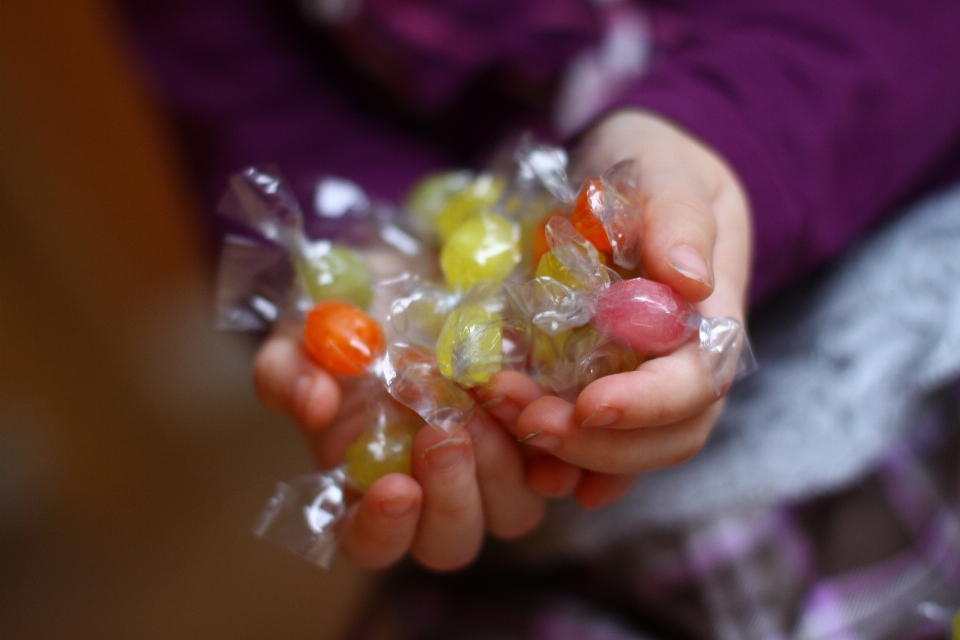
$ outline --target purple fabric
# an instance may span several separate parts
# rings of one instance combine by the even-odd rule
[[[597,39],[596,10],[587,0],[367,0],[357,21],[339,30],[338,45],[328,33],[304,31],[290,5],[274,0],[124,0],[127,15],[159,89],[182,127],[188,155],[211,209],[228,175],[248,164],[277,162],[303,199],[318,175],[329,173],[353,179],[374,194],[396,199],[428,169],[481,162],[496,138],[534,120],[515,104],[539,108],[544,123],[550,87],[574,52]],[[662,1],[649,3],[657,52],[653,68],[612,107],[634,106],[656,111],[688,128],[719,151],[742,178],[752,204],[756,243],[753,296],[756,301],[829,261],[895,207],[939,180],[960,176],[960,40],[956,36],[960,5],[953,0],[928,0],[906,6],[894,0],[838,0],[827,5],[796,0]],[[341,60],[340,45],[367,74]]]
[[[500,565],[495,557],[460,576],[426,576],[394,585],[364,615],[365,622],[351,638],[365,640],[378,637],[374,629],[390,628],[393,637],[409,640],[455,637],[528,640],[694,638],[700,640],[909,640],[947,638],[952,617],[960,617],[960,430],[957,414],[959,388],[943,393],[943,412],[918,422],[907,437],[886,453],[873,475],[839,494],[821,496],[809,502],[728,514],[671,531],[644,531],[596,552],[586,564],[539,572],[508,556]],[[847,550],[838,565],[837,549]]]
[[[753,288],[754,300],[826,263],[893,208],[936,181],[960,177],[960,43],[955,32],[960,20],[960,4],[951,0],[928,0],[906,6],[895,0],[839,0],[826,5],[798,0],[746,0],[702,3],[688,13],[655,13],[661,47],[659,62],[620,103],[659,112],[687,127],[720,152],[734,168],[747,189],[753,209],[756,244]]]

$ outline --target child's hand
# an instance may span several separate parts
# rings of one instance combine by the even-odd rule
[[[534,528],[543,517],[544,500],[527,487],[519,444],[484,412],[479,412],[466,427],[450,438],[430,427],[422,428],[414,440],[412,456],[412,476],[396,473],[380,478],[350,510],[341,538],[340,550],[349,560],[364,568],[384,568],[409,553],[425,567],[440,570],[454,569],[469,563],[479,553],[485,531],[502,538],[516,537]],[[349,446],[366,425],[349,419],[351,415],[362,415],[362,404],[367,401],[362,391],[354,392],[348,379],[342,384],[307,358],[301,345],[301,326],[282,326],[265,342],[258,355],[254,370],[256,387],[261,399],[270,409],[293,416],[304,431],[321,468],[336,467]]]
[[[501,374],[486,395],[499,401],[489,408],[520,440],[549,453],[568,465],[534,463],[529,471],[531,485],[547,495],[557,495],[543,489],[552,483],[576,494],[587,505],[601,504],[621,496],[632,474],[676,464],[694,455],[704,444],[722,409],[694,340],[670,355],[645,362],[635,371],[602,378],[585,388],[574,405],[547,394],[517,374]],[[656,116],[638,111],[622,111],[604,120],[588,135],[581,166],[596,175],[622,159],[635,159],[637,183],[643,202],[643,263],[651,278],[669,285],[694,304],[705,317],[731,316],[742,322],[750,262],[751,230],[747,200],[732,170],[705,145],[677,127]],[[574,467],[615,476],[604,476],[580,471]]]

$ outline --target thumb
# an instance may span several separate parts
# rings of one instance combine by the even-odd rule
[[[643,263],[651,278],[670,286],[690,302],[698,302],[708,297],[714,289],[713,251],[717,235],[717,225],[711,202],[701,190],[692,185],[678,184],[649,193],[641,193],[644,199],[642,249]]]

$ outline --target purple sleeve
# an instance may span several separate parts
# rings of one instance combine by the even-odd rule
[[[663,114],[697,135],[725,157],[745,184],[753,211],[755,236],[752,297],[755,301],[829,261],[887,213],[936,179],[960,176],[960,19],[960,1],[940,0],[906,3],[896,0],[811,2],[807,0],[743,0],[705,3],[674,22],[655,13],[655,25],[684,24],[684,32],[676,33],[651,71],[618,106],[638,106]]]
[[[248,165],[276,162],[304,203],[310,199],[314,180],[325,173],[352,179],[373,194],[395,200],[402,196],[413,182],[427,172],[451,163],[439,148],[391,124],[378,114],[365,113],[351,102],[351,78],[326,60],[311,44],[317,34],[303,31],[289,2],[253,0],[125,0],[123,10],[152,79],[183,134],[185,150],[210,211],[226,188],[226,177]]]

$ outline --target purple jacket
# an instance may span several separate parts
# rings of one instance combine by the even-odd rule
[[[317,175],[328,173],[351,178],[375,194],[397,200],[420,175],[437,168],[479,164],[492,150],[492,142],[525,127],[547,133],[545,113],[558,79],[575,55],[596,43],[604,29],[606,3],[572,0],[366,0],[350,22],[333,30],[310,26],[289,3],[272,0],[124,0],[124,8],[154,81],[181,129],[192,169],[212,210],[228,175],[249,164],[276,161],[304,199]],[[644,6],[653,41],[652,64],[605,107],[637,106],[659,112],[705,140],[727,159],[745,184],[753,210],[756,244],[752,298],[756,301],[829,261],[900,204],[960,175],[960,1],[924,0],[907,5],[897,0],[811,2],[807,0],[658,0]]]

